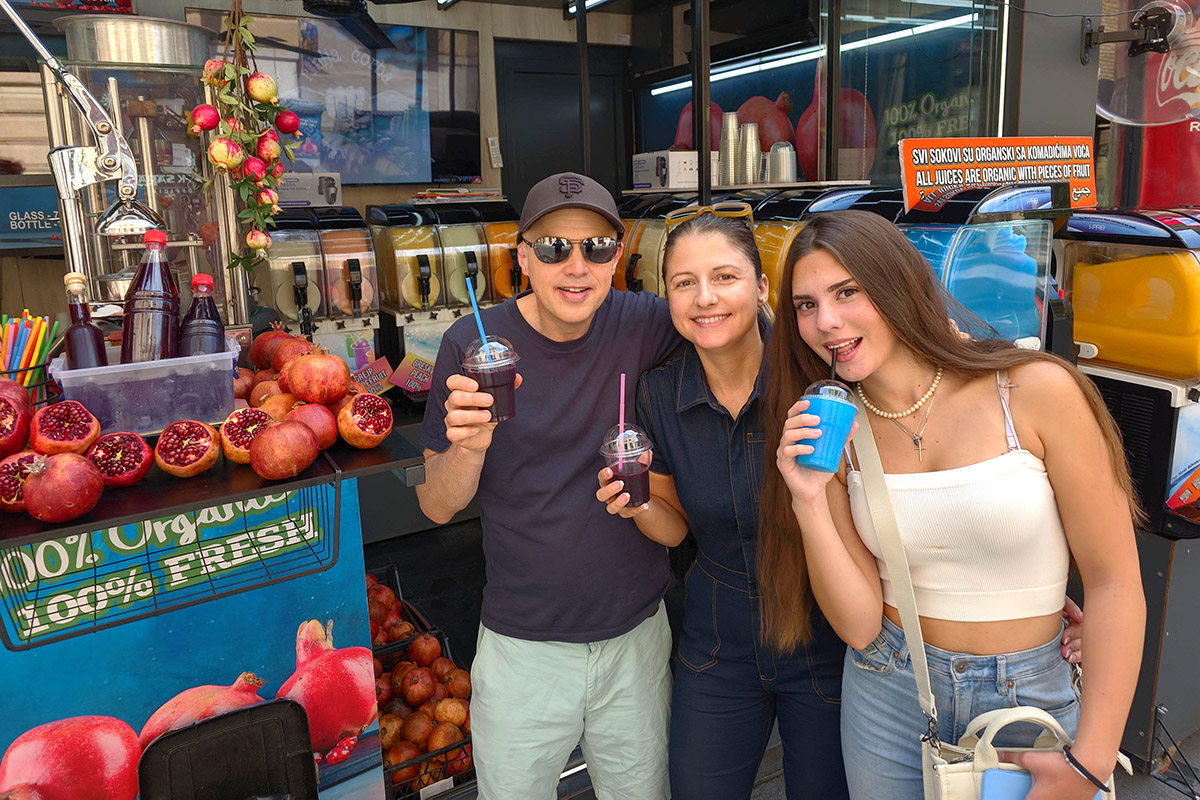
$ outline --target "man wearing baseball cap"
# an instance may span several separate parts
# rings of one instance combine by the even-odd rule
[[[666,549],[642,535],[631,521],[610,514],[595,499],[595,476],[602,463],[598,451],[606,431],[617,422],[620,375],[626,373],[626,414],[632,413],[637,376],[663,360],[680,343],[664,301],[652,295],[613,291],[611,284],[622,250],[623,227],[611,194],[593,179],[566,172],[543,179],[528,193],[519,226],[518,260],[531,289],[481,313],[485,333],[506,338],[520,355],[516,416],[499,423],[488,422],[493,398],[462,372],[464,353],[478,334],[472,319],[458,319],[443,336],[421,435],[426,457],[426,482],[416,490],[423,512],[441,524],[479,496],[487,576],[473,677],[472,718],[473,752],[482,800],[551,800],[560,773],[576,744],[581,745],[598,796],[607,800],[661,800],[667,796],[667,739],[671,680],[668,665],[671,635],[661,603],[670,578]]]

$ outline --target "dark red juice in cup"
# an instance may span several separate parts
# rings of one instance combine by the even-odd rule
[[[600,452],[604,458],[607,467],[612,470],[615,480],[624,481],[623,491],[631,495],[626,507],[634,508],[650,501],[649,478],[649,465],[653,445],[646,432],[634,425],[620,424],[610,429],[605,435]]]
[[[481,391],[493,395],[494,401],[490,409],[492,422],[504,421],[516,415],[515,379],[516,375],[516,363],[520,358],[509,342],[501,337],[489,335],[486,342],[476,339],[470,346],[463,361],[465,374],[477,382]]]
[[[636,460],[628,461],[613,467],[615,479],[623,481],[624,485],[624,492],[629,493],[630,497],[627,505],[632,508],[642,505],[648,502],[650,498],[649,479],[649,466]]]

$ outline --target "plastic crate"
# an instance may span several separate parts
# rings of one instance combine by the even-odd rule
[[[413,636],[399,641],[371,648],[376,657],[393,653],[400,649],[407,649],[407,645],[417,636],[423,633],[429,632],[433,629],[421,611],[409,601],[405,600],[400,586],[398,570],[394,565],[380,568],[366,570],[381,583],[389,587],[401,602],[402,606],[402,620],[409,622],[413,625],[415,632]]]

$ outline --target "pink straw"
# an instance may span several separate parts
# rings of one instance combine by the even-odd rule
[[[624,434],[626,374],[621,372],[620,379],[619,422],[618,431],[618,469],[623,469]]]

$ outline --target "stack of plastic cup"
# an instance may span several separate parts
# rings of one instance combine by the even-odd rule
[[[612,427],[605,435],[600,452],[605,459],[607,466],[613,471],[615,480],[621,480],[624,484],[623,491],[629,493],[630,499],[626,505],[631,509],[649,502],[649,462],[653,444],[647,434],[635,425],[619,424]]]
[[[795,150],[789,142],[778,142],[773,144],[768,157],[768,182],[773,183],[796,183],[797,162]]]
[[[721,135],[719,146],[719,158],[720,186],[731,186],[736,183],[739,145],[739,126],[737,112],[723,112]]]
[[[519,356],[507,340],[499,336],[487,335],[485,344],[479,339],[475,339],[468,348],[463,363],[466,374],[478,383],[481,391],[492,395],[495,399],[490,409],[492,422],[504,421],[515,416],[515,388],[516,366]]]
[[[761,163],[761,150],[757,123],[746,123],[741,126],[739,145],[739,157],[737,182],[741,185],[748,185],[758,183]]]
[[[795,457],[798,465],[819,472],[832,473],[837,471],[842,454],[850,434],[856,412],[850,389],[844,384],[835,380],[823,380],[810,385],[801,399],[809,401],[809,407],[805,413],[818,416],[821,436],[816,439],[804,439],[799,442],[813,446],[813,453]]]

